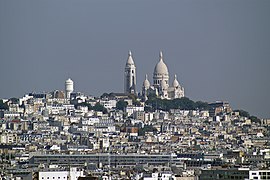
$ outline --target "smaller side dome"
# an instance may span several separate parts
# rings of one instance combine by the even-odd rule
[[[143,86],[148,89],[150,88],[150,82],[149,82],[147,74],[145,75],[145,79],[143,85]]]
[[[177,75],[174,76],[174,82],[173,80],[172,86],[175,87],[175,88],[180,86],[178,80],[177,79]]]

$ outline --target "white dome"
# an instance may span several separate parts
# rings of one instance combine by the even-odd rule
[[[133,60],[131,51],[129,51],[128,58],[127,63],[126,61],[126,66],[134,65],[135,64]]]
[[[177,81],[177,76],[175,74],[174,82],[173,80],[172,86],[176,88],[176,87],[180,86],[178,80]]]
[[[154,75],[166,76],[164,77],[168,76],[169,72],[168,74],[168,69],[166,65],[163,61],[162,51],[161,53],[160,51],[160,60],[156,65],[154,71]]]
[[[150,83],[148,79],[148,78],[146,73],[145,79],[143,83],[143,87],[144,87],[148,89],[150,87]]]

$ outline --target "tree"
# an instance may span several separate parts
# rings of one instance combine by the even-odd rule
[[[3,100],[1,98],[0,103],[0,109],[7,110],[8,110],[9,107],[8,107],[7,103],[3,103]]]
[[[92,105],[91,104],[86,102],[81,102],[83,103],[76,104],[75,107],[76,109],[79,105],[80,106],[88,107],[88,110],[91,110],[92,109]]]
[[[249,118],[252,122],[257,123],[261,123],[260,119],[257,117],[249,114],[249,112],[242,110],[236,110],[233,112],[239,112],[239,114],[240,116]]]
[[[198,101],[194,103],[196,104],[195,105],[197,109],[204,110],[209,110],[210,108],[209,104],[206,102]]]
[[[117,102],[116,105],[116,109],[124,111],[125,107],[126,108],[128,104],[126,101],[122,100],[121,100]]]
[[[137,100],[137,96],[133,94],[129,94],[128,98],[129,97],[131,100],[132,98],[132,104],[136,106],[140,106],[142,104]]]
[[[179,99],[176,99],[172,100],[175,105],[174,107],[178,108],[176,107],[180,108],[179,109],[192,110],[196,109],[196,106],[194,102],[188,98],[187,97],[183,97]]]
[[[11,101],[12,104],[19,104],[19,99],[14,97],[12,98],[10,98],[9,101]]]
[[[107,93],[103,93],[100,98],[103,99],[104,98],[108,98],[109,96],[109,94]]]
[[[149,93],[147,97],[148,97],[148,100],[152,100],[157,98],[157,95],[154,93]]]
[[[145,134],[145,132],[153,132],[154,134],[157,133],[157,129],[151,125],[146,125],[142,128],[139,128],[139,133],[138,131],[139,136],[144,136]]]
[[[115,95],[112,91],[111,93],[107,94],[109,93],[103,93],[100,97],[101,99],[106,98],[114,98],[115,96]]]
[[[199,101],[195,103],[195,102],[186,97],[170,100],[152,97],[146,101],[147,109],[151,111],[151,110],[153,111],[156,109],[168,111],[171,109],[179,109],[190,110],[201,109],[205,109],[208,107],[208,103]]]
[[[100,103],[96,103],[95,106],[94,105],[91,109],[95,111],[101,111],[105,114],[108,113],[106,108],[102,105]]]
[[[257,123],[261,123],[261,120],[255,116],[251,116],[248,118],[250,118],[252,122]]]
[[[243,117],[248,117],[249,119],[250,115],[247,111],[241,110],[234,110],[234,112],[239,112],[239,115]]]

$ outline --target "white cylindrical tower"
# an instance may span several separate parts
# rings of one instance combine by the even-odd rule
[[[70,99],[70,95],[73,91],[74,89],[74,85],[73,81],[69,78],[69,79],[65,81],[65,86],[66,98],[69,99]]]

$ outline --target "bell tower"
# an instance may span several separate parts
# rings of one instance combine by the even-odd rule
[[[131,51],[129,51],[128,57],[125,68],[124,81],[124,93],[127,93],[136,94],[136,67],[132,57]]]

